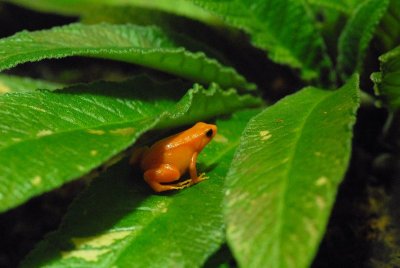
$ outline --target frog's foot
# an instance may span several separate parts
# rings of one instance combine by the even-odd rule
[[[162,184],[158,182],[152,181],[146,181],[155,192],[160,192],[174,190],[180,190],[188,187],[191,186],[191,182],[188,180],[186,181],[181,182],[174,184]]]
[[[159,192],[160,190],[161,188],[162,190],[160,191],[172,190],[180,190],[188,187],[192,185],[192,183],[190,179],[184,181],[172,184],[158,184],[157,187],[159,190],[155,190]],[[153,188],[154,190],[154,187]]]
[[[192,181],[193,180],[189,179],[175,184],[173,184],[173,186],[180,187],[182,187],[178,189],[182,189],[190,186],[191,184],[192,186]]]
[[[205,173],[200,174],[198,177],[197,177],[191,180],[191,184],[195,184],[200,182],[209,178],[209,177],[206,176]]]

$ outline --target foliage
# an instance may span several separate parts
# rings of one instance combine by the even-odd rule
[[[324,229],[333,204],[338,186],[344,174],[350,154],[351,130],[355,120],[355,112],[358,107],[358,79],[353,78],[339,90],[329,91],[309,87],[285,98],[256,116],[249,122],[243,134],[242,139],[226,179],[227,194],[225,200],[225,212],[227,227],[227,237],[241,266],[256,267],[266,266],[271,267],[307,267],[311,261]],[[241,225],[253,227],[249,228],[236,228]],[[302,248],[297,247],[301,240]],[[268,162],[268,168],[263,164]],[[260,222],[260,218],[266,219]]]
[[[63,85],[59,83],[54,83],[46,81],[41,80],[37,80],[26,77],[22,77],[0,74],[0,94],[10,93],[31,91],[37,89],[41,89],[52,90],[63,87]]]
[[[347,172],[352,152],[353,127],[358,107],[375,103],[380,99],[390,111],[396,111],[399,106],[400,40],[399,6],[396,0],[333,1],[319,0],[227,0],[181,0],[177,1],[109,0],[39,1],[9,0],[0,6],[6,9],[15,5],[43,12],[72,16],[73,23],[58,24],[51,22],[52,27],[27,30],[19,29],[13,35],[0,39],[0,129],[0,213],[16,211],[33,197],[41,197],[69,182],[86,180],[88,187],[73,201],[57,230],[40,240],[22,262],[22,267],[130,267],[196,267],[219,261],[218,266],[236,263],[241,267],[310,267],[327,227],[339,187]],[[219,132],[199,156],[198,172],[206,172],[209,179],[187,189],[156,195],[144,182],[142,172],[128,163],[129,156],[135,149],[188,127],[199,121],[215,123]],[[95,81],[91,75],[100,69],[107,73],[109,68],[130,78],[113,81]],[[76,70],[92,82],[68,83],[69,62],[84,62]],[[371,74],[375,70],[372,79],[375,84],[375,96],[365,77]],[[375,63],[380,53],[380,73]]]
[[[206,119],[221,114],[225,114],[240,108],[259,104],[258,100],[249,96],[239,96],[233,91],[222,91],[215,84],[207,91],[198,84],[178,101],[183,88],[178,81],[157,83],[146,77],[138,77],[130,81],[119,84],[115,83],[98,83],[87,86],[77,86],[58,91],[36,91],[24,93],[7,94],[0,97],[0,103],[2,107],[0,121],[2,136],[0,144],[0,161],[2,162],[0,176],[0,211],[16,206],[28,198],[59,186],[72,179],[83,175],[111,158],[129,146],[143,133],[149,129],[165,125],[167,120],[169,127],[191,123],[201,119]],[[213,98],[214,107],[205,104]],[[26,166],[31,158],[38,160]],[[46,147],[46,154],[42,155],[42,147]],[[146,87],[146,91],[140,91],[141,87]]]
[[[266,1],[262,0],[252,1],[250,7],[245,0],[227,1],[220,3],[219,1],[199,0],[193,2],[205,8],[223,19],[228,24],[243,30],[249,33],[255,46],[268,51],[268,55],[274,62],[285,64],[299,69],[303,78],[307,80],[315,79],[318,80],[323,80],[323,73],[329,73],[332,66],[330,60],[325,51],[325,46],[321,36],[318,32],[309,15],[307,8],[299,1],[290,1],[274,0]]]
[[[381,68],[380,72],[373,73],[371,77],[375,84],[376,95],[381,95],[385,105],[386,105],[393,110],[400,108],[400,46],[396,48],[379,57]]]
[[[360,72],[364,57],[369,44],[373,36],[374,31],[380,20],[386,11],[389,1],[373,0],[368,0],[358,6],[353,15],[346,25],[340,37],[338,48],[338,66],[341,77],[345,80],[350,75],[356,72]]]
[[[117,266],[126,267],[133,262],[143,267],[156,267],[161,265],[182,267],[197,266],[203,263],[208,256],[217,249],[224,239],[223,219],[221,213],[224,179],[236,145],[239,141],[240,135],[248,120],[257,113],[257,109],[234,113],[229,119],[217,120],[220,138],[218,142],[206,148],[199,161],[207,170],[216,162],[222,163],[211,169],[208,175],[211,179],[207,182],[180,192],[173,196],[165,195],[153,195],[145,186],[138,173],[133,179],[127,164],[114,167],[101,178],[91,185],[70,209],[64,220],[62,228],[47,238],[27,259],[23,266],[34,267],[46,265],[50,267],[82,265],[90,264],[95,260],[99,261],[95,264],[106,267]],[[93,259],[81,253],[91,249]],[[159,254],[171,251],[171,245],[177,254]],[[114,206],[107,206],[110,202]],[[78,222],[79,228],[75,228]],[[72,241],[73,247],[69,245]]]
[[[400,1],[390,1],[389,6],[386,12],[381,20],[376,33],[378,46],[377,46],[380,50],[381,53],[387,52],[397,46],[400,42],[400,36],[399,32],[400,26]]]
[[[202,52],[191,53],[178,45],[166,33],[155,27],[145,27],[130,25],[112,25],[104,24],[87,26],[89,25],[72,24],[67,26],[29,33],[30,32],[22,32],[0,41],[0,48],[2,52],[0,56],[0,71],[25,62],[53,58],[59,58],[79,55],[118,60],[139,64],[175,74],[192,80],[208,83],[214,81],[225,87],[233,86],[238,87],[246,86],[245,79],[230,68],[222,66],[215,60],[208,59]]]

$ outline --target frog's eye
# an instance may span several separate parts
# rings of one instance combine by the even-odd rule
[[[206,132],[206,136],[210,138],[213,136],[213,131],[214,130],[210,129]]]

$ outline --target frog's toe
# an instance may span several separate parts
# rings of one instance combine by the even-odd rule
[[[195,184],[200,182],[209,178],[205,173],[200,174],[197,178],[196,178],[192,180],[192,183]]]
[[[190,186],[191,184],[191,180],[189,179],[175,184],[174,184],[175,186],[184,188]]]
[[[199,176],[201,180],[205,180],[209,178],[208,175],[207,177],[205,173],[201,173],[203,174],[199,174],[201,175]]]

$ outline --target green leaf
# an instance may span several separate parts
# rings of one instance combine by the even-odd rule
[[[380,95],[385,105],[390,109],[396,109],[400,108],[400,46],[379,57],[380,65],[380,72],[374,73],[370,76],[375,85],[375,91],[377,95]]]
[[[345,13],[347,13],[351,12],[351,9],[349,9],[348,2],[347,0],[338,0],[334,1],[330,0],[307,0],[308,3],[312,5],[318,6],[326,8],[331,9]]]
[[[209,179],[196,185],[172,194],[157,195],[152,193],[139,174],[133,175],[127,163],[121,163],[93,183],[70,208],[59,230],[45,238],[27,258],[22,267],[96,267],[199,267],[224,241],[224,227],[222,213],[222,206],[224,178],[243,129],[250,118],[260,110],[249,110],[236,113],[227,119],[217,120],[218,134],[199,156],[200,172],[206,171]]]
[[[324,81],[326,78],[322,77],[331,72],[332,64],[325,50],[325,46],[323,40],[314,23],[307,7],[301,1],[285,0],[271,0],[267,1],[261,0],[250,1],[240,0],[223,1],[213,0],[191,0],[195,3],[203,7],[213,14],[220,17],[229,25],[243,30],[251,36],[253,44],[257,47],[266,50],[270,58],[277,63],[285,64],[300,70],[302,78],[306,80],[317,79]],[[328,79],[332,80],[334,78],[330,77]]]
[[[14,76],[10,75],[0,74],[0,94],[18,92],[31,91],[37,89],[44,89],[51,90],[58,89],[64,86],[61,84],[34,79],[23,77]]]
[[[309,266],[315,254],[324,232],[337,190],[347,168],[351,149],[352,126],[355,120],[355,113],[359,104],[358,87],[358,79],[354,77],[340,89],[335,91],[328,91],[310,87],[284,99],[266,109],[250,121],[245,130],[226,179],[227,194],[224,201],[228,242],[241,267],[293,267],[300,268]]]
[[[362,67],[367,50],[374,34],[375,30],[386,10],[390,1],[386,0],[369,0],[360,4],[352,16],[347,23],[339,39],[338,50],[338,71],[343,81],[344,81],[355,72],[361,72]]]
[[[312,5],[318,6],[339,11],[346,14],[350,14],[354,11],[355,7],[366,0],[334,0],[336,1],[328,0],[307,0],[308,3]]]
[[[10,2],[40,11],[51,12],[68,15],[77,15],[90,14],[93,7],[98,6],[107,6],[112,7],[119,6],[123,7],[130,6],[151,9],[158,10],[174,14],[192,18],[198,20],[209,23],[217,23],[219,19],[186,0],[174,0],[173,4],[168,0],[159,0],[155,1],[141,0],[99,0],[95,1],[91,0],[37,0],[33,1],[27,0],[8,0]]]
[[[205,53],[207,57],[215,59],[221,63],[230,66],[232,58],[227,55],[223,52],[227,45],[214,39],[222,33],[217,34],[215,30],[192,20],[181,17],[177,17],[173,15],[156,10],[137,7],[125,6],[107,6],[97,5],[90,8],[90,13],[82,14],[80,18],[82,23],[87,24],[107,23],[112,24],[131,24],[147,26],[156,25],[168,32],[178,32],[179,34],[173,36],[175,41],[190,51],[201,51]]]
[[[0,71],[27,62],[38,61],[44,59],[59,58],[73,56],[86,56],[116,60],[138,64],[170,73],[199,82],[206,83],[216,82],[224,87],[253,88],[255,85],[248,84],[245,79],[232,68],[223,66],[214,59],[207,58],[203,52],[190,52],[175,43],[172,34],[168,34],[157,27],[128,25],[114,25],[104,24],[92,25],[73,24],[66,26],[53,28],[49,30],[30,32],[25,31],[0,40]]]
[[[387,11],[383,17],[380,24],[377,29],[376,33],[378,46],[377,46],[382,53],[386,52],[394,48],[400,44],[400,1],[396,0],[391,0]]]
[[[207,91],[197,84],[178,102],[186,88],[178,81],[159,84],[146,77],[139,77],[131,81],[123,83],[97,83],[89,86],[81,85],[66,90],[50,92],[40,91],[0,95],[0,132],[2,136],[0,142],[0,211],[17,206],[31,197],[60,186],[64,183],[87,173],[128,147],[144,132],[154,127],[163,128],[177,126],[192,123],[222,114],[228,114],[238,109],[250,106],[259,105],[262,101],[249,95],[239,96],[234,90],[224,91],[214,84]]]

